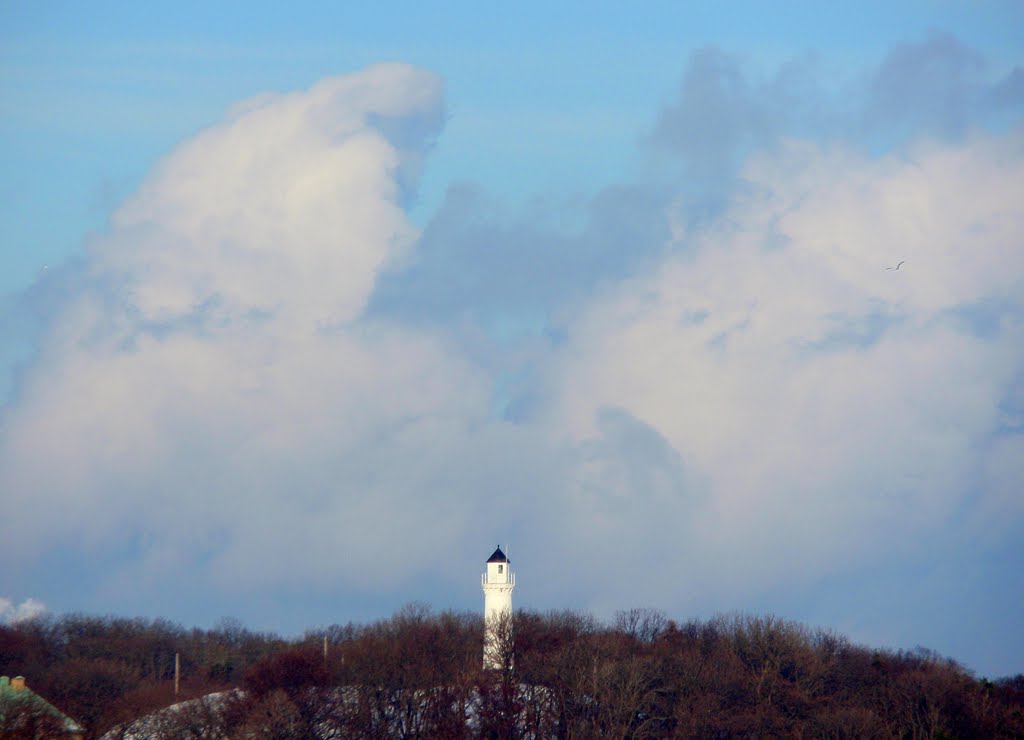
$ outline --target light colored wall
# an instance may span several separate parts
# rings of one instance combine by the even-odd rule
[[[485,600],[484,608],[485,626],[484,668],[497,669],[502,667],[496,656],[496,652],[494,648],[496,638],[491,626],[494,619],[503,614],[512,614],[512,592],[515,587],[515,580],[508,563],[487,563],[486,570],[481,579]],[[498,572],[499,566],[503,566],[500,575]]]
[[[487,563],[487,583],[508,583],[510,580],[510,572],[509,563]],[[499,566],[503,566],[503,573],[498,574]]]

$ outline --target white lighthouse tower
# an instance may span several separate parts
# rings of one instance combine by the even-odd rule
[[[511,642],[512,591],[515,587],[515,576],[511,573],[510,562],[499,546],[486,562],[486,571],[481,578],[485,601],[484,605],[485,633],[483,665],[485,669],[499,669],[503,667],[506,648]]]

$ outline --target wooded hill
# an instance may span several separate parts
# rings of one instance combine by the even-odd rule
[[[162,715],[162,736],[178,738],[571,738],[760,737],[895,738],[1024,738],[1024,675],[992,681],[979,679],[954,662],[925,649],[897,652],[858,646],[838,635],[769,616],[725,615],[706,621],[674,622],[651,610],[629,610],[603,625],[587,614],[518,612],[507,627],[516,639],[502,641],[503,658],[512,671],[482,671],[483,623],[479,614],[432,613],[425,606],[409,605],[389,619],[366,625],[331,626],[292,640],[247,630],[235,620],[225,620],[212,630],[186,629],[165,621],[75,615],[45,618],[0,628],[0,674],[25,676],[31,688],[87,728],[87,737],[131,737],[135,721],[173,703],[175,654],[181,655],[181,701],[235,688],[242,690],[188,703]],[[0,706],[0,738],[32,737],[43,721]]]

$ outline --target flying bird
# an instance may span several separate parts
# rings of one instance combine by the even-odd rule
[[[899,270],[900,266],[906,261],[904,260],[898,263],[895,267],[889,267],[885,269],[887,270]]]

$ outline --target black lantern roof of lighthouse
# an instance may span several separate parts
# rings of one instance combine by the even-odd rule
[[[487,563],[498,563],[496,562],[506,563],[510,562],[507,557],[501,549],[499,545],[492,555],[488,558]]]

